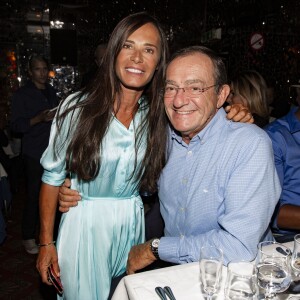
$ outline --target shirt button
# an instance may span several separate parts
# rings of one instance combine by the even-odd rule
[[[182,179],[182,184],[187,184],[188,180],[185,178]]]
[[[186,210],[184,209],[186,208],[182,207],[179,209],[183,212]]]
[[[185,237],[184,236],[182,233],[180,236],[181,239]]]
[[[192,155],[192,151],[191,150],[187,152],[188,156],[191,156]]]

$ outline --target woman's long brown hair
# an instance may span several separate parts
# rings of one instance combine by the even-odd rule
[[[135,162],[134,175],[141,189],[149,191],[156,191],[156,182],[165,163],[166,131],[166,117],[163,102],[160,96],[160,91],[162,87],[168,51],[167,42],[163,31],[156,19],[144,12],[128,16],[118,23],[113,32],[107,46],[107,50],[104,57],[95,79],[75,97],[71,101],[67,109],[63,112],[58,112],[58,132],[59,132],[67,114],[73,114],[74,110],[79,110],[79,115],[78,120],[72,120],[77,124],[73,134],[67,147],[66,160],[66,167],[68,172],[76,173],[78,179],[87,181],[92,180],[97,176],[101,166],[101,155],[100,151],[102,142],[110,123],[112,116],[115,101],[120,101],[121,89],[121,85],[115,71],[116,59],[128,37],[139,28],[148,23],[152,23],[159,31],[161,43],[161,57],[156,70],[152,79],[145,89],[143,94],[147,96],[149,109],[145,119],[136,131],[135,144],[136,158],[143,133],[147,132],[147,146],[144,158],[141,166],[138,170],[136,160]],[[59,148],[54,144],[55,149]],[[71,126],[72,121],[67,126]]]

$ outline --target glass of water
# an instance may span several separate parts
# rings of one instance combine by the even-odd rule
[[[201,282],[203,286],[203,289],[206,294],[208,300],[211,300],[213,295],[217,292],[219,286],[222,273],[223,258],[223,254],[222,250],[217,247],[213,246],[205,246],[200,249],[200,274]]]
[[[291,272],[290,263],[291,253],[290,249],[279,243],[270,241],[265,242],[258,243],[258,253],[256,265],[257,271],[257,280],[258,286],[264,290],[264,295],[265,299],[276,299],[276,294],[287,290],[290,285],[291,281]]]
[[[291,263],[293,274],[296,277],[300,277],[300,234],[298,234],[294,236],[294,246],[293,250]]]
[[[255,299],[256,295],[256,271],[254,262],[244,261],[231,261],[227,267],[227,279],[225,287],[225,291],[226,299],[231,300],[251,300]]]

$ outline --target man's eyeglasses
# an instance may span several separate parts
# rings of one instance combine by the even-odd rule
[[[201,88],[197,86],[190,86],[179,88],[180,87],[168,86],[163,89],[163,91],[164,97],[168,98],[172,98],[176,96],[178,93],[178,91],[182,89],[186,96],[193,97],[198,97],[203,93],[213,87],[218,86],[216,85],[217,84],[202,88]]]

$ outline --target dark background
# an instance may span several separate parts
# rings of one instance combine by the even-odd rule
[[[144,10],[157,17],[164,27],[172,51],[183,46],[203,44],[214,49],[220,53],[226,62],[229,76],[243,69],[254,69],[262,73],[266,80],[274,85],[276,92],[276,97],[282,102],[289,103],[294,98],[292,84],[300,84],[300,0],[150,0],[72,0],[50,1],[18,0],[6,1],[0,0],[0,93],[0,113],[5,115],[9,120],[9,109],[11,93],[20,85],[25,82],[27,74],[27,62],[30,54],[34,52],[42,54],[49,58],[55,72],[51,81],[59,91],[62,98],[78,88],[83,74],[89,70],[93,63],[93,53],[96,45],[107,41],[111,32],[117,23],[128,14]],[[250,38],[253,33],[261,33],[265,42],[260,50],[253,50],[250,44]],[[62,29],[55,29],[49,22],[57,20],[64,22]],[[215,34],[217,29],[221,34],[218,38]]]

